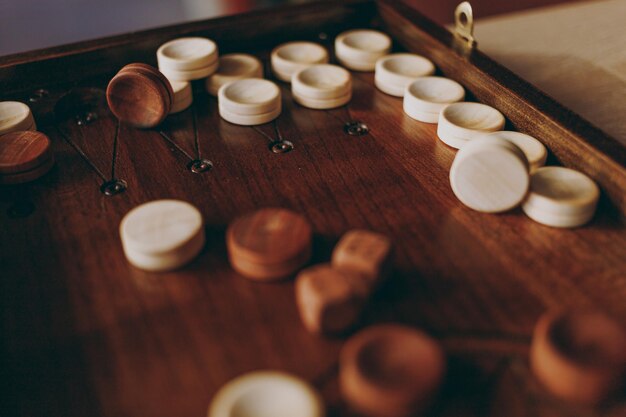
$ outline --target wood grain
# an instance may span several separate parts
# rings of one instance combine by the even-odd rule
[[[349,415],[340,398],[337,383],[337,355],[345,339],[313,336],[302,327],[294,298],[293,283],[261,284],[241,278],[228,267],[224,230],[233,219],[262,207],[285,207],[304,215],[314,230],[314,262],[328,262],[334,242],[349,229],[362,228],[388,235],[394,244],[394,273],[365,310],[361,325],[393,321],[424,329],[440,340],[448,355],[449,373],[433,415],[475,416],[500,415],[498,404],[515,404],[512,415],[544,398],[527,373],[526,355],[534,323],[547,307],[594,306],[622,323],[626,323],[626,230],[605,206],[587,227],[560,231],[531,222],[519,210],[491,216],[465,209],[450,190],[448,175],[455,152],[436,139],[435,126],[414,121],[402,113],[402,101],[375,90],[373,74],[353,74],[354,94],[348,107],[321,112],[295,105],[288,86],[280,83],[284,110],[276,126],[240,127],[219,119],[216,101],[196,86],[193,108],[167,118],[161,132],[119,126],[104,102],[103,88],[124,60],[152,62],[156,48],[166,38],[195,31],[218,40],[221,49],[252,52],[267,62],[271,47],[290,39],[316,40],[320,30],[368,26],[375,10],[369,2],[334,5],[313,5],[198,23],[4,59],[1,64],[2,98],[27,99],[35,88],[46,87],[50,94],[31,104],[41,128],[51,139],[58,164],[47,176],[27,186],[0,188],[0,267],[1,368],[8,381],[1,404],[9,416],[203,416],[212,395],[228,380],[247,371],[270,368],[288,371],[308,380],[323,393],[331,416]],[[154,274],[135,269],[125,261],[118,234],[119,221],[132,207],[157,198],[181,198],[199,207],[206,222],[207,247],[191,265],[177,272]],[[99,191],[104,180],[125,180],[128,189],[110,198]],[[354,118],[367,124],[371,133],[360,137],[345,134],[344,123]],[[273,154],[268,144],[279,135],[295,144],[291,153]],[[195,158],[211,159],[214,169],[197,175],[186,167]],[[99,116],[89,124],[77,125],[69,110],[94,112]],[[444,47],[435,46],[432,59],[442,63]],[[556,415],[562,410],[551,402],[540,402]],[[411,34],[406,18],[399,17],[399,27]],[[56,110],[54,104],[73,88]],[[292,30],[281,33],[281,24],[288,24]],[[66,105],[74,100],[89,105]],[[507,386],[497,390],[506,375]]]

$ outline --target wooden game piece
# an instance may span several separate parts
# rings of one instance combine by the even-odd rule
[[[252,126],[265,124],[270,122],[280,116],[282,110],[282,106],[274,110],[267,113],[250,115],[242,115],[231,111],[226,108],[220,104],[219,109],[220,116],[225,120],[229,122],[237,125],[246,126]]]
[[[218,57],[218,48],[215,42],[209,39],[200,37],[183,37],[168,42],[160,46],[157,52],[157,58],[159,69],[167,71],[191,71],[204,69],[216,64]]]
[[[572,311],[568,312],[550,312],[543,315],[537,323],[533,336],[529,357],[531,369],[537,379],[554,395],[568,401],[592,405],[603,402],[622,388],[626,377],[626,333],[619,323],[598,312],[588,311]]]
[[[407,86],[404,96],[403,107],[405,113],[413,119],[427,123],[437,123],[441,110],[449,104],[463,100],[465,96],[464,88],[457,82],[448,78],[432,76],[428,76],[419,78]]]
[[[496,109],[480,103],[460,102],[448,105],[440,112],[437,136],[445,142],[451,137],[463,140],[471,140],[483,136],[488,133],[501,130],[504,126],[505,122],[504,116]]]
[[[11,132],[32,130],[36,130],[36,124],[29,106],[23,103],[14,101],[2,101],[0,104],[0,136]]]
[[[253,55],[245,54],[229,54],[220,57],[218,69],[215,73],[208,77],[205,83],[206,91],[213,96],[217,96],[219,89],[224,85],[237,80],[247,78],[263,78],[263,66],[260,60]]]
[[[149,128],[160,124],[168,114],[171,108],[173,92],[168,81],[162,82],[157,70],[153,68],[150,70],[125,67],[109,82],[106,93],[108,104],[113,114],[121,121],[139,128]]]
[[[132,63],[124,66],[119,72],[124,72],[128,71],[133,72],[138,72],[143,74],[151,78],[155,78],[159,80],[163,85],[167,91],[171,101],[174,102],[174,95],[173,88],[169,79],[162,73],[157,69],[147,64],[141,63]]]
[[[292,81],[292,92],[301,97],[316,100],[333,100],[351,94],[352,88],[352,78],[350,73],[343,68],[335,65],[325,64],[318,64],[303,69],[293,74]]]
[[[274,112],[281,107],[281,95],[280,90],[276,84],[270,81],[258,78],[250,78],[233,81],[223,86],[218,92],[219,105],[229,112],[239,115],[259,115]]]
[[[460,149],[468,143],[471,141],[458,137],[453,134],[452,135],[446,125],[438,124],[437,129],[437,135],[440,141],[445,144],[455,149]],[[437,124],[440,119],[440,113],[437,116]]]
[[[360,29],[345,32],[336,37],[335,42],[335,54],[339,62],[344,66],[350,69],[358,71],[372,71],[375,69],[376,61],[386,55],[391,51],[392,42],[390,37],[383,33],[375,30]]]
[[[47,162],[52,158],[51,143],[48,137],[43,133],[35,131],[20,131],[4,134],[0,140],[0,174],[15,174],[31,170],[38,167]]]
[[[19,184],[34,181],[38,179],[46,174],[51,170],[55,163],[54,157],[52,156],[41,164],[31,169],[24,171],[16,173],[10,174],[4,174],[0,175],[0,184],[6,184],[4,185],[15,184]]]
[[[499,138],[503,140],[507,140],[513,143],[521,149],[527,157],[529,164],[531,174],[539,168],[545,165],[547,157],[547,149],[540,141],[533,137],[519,132],[511,131],[500,131],[486,135],[489,136]]]
[[[432,74],[436,71],[434,64],[426,58],[416,54],[404,53],[396,53],[381,58],[376,62],[375,71],[375,83],[376,87],[387,94],[398,97],[403,97],[407,86],[420,77],[424,77]]]
[[[163,67],[159,67],[160,71],[170,80],[177,81],[190,81],[203,79],[208,77],[215,73],[218,69],[219,65],[218,61],[215,62],[205,67],[197,69],[191,70],[176,70]]]
[[[351,230],[344,234],[333,250],[331,263],[334,268],[344,271],[350,271],[358,274],[364,277],[370,288],[370,292],[389,274],[391,266],[391,259],[392,245],[390,240],[384,235],[366,230]]]
[[[293,74],[312,65],[328,63],[329,57],[326,48],[318,44],[311,42],[289,42],[276,47],[271,54],[271,60],[272,70],[275,76],[281,81],[290,82]]]
[[[445,357],[442,349],[436,341],[421,331],[401,325],[377,325],[365,329],[348,340],[341,350],[339,361],[339,384],[343,399],[356,411],[370,417],[408,417],[418,414],[430,406],[442,382],[446,368]]]
[[[190,107],[193,102],[193,95],[192,90],[191,83],[187,82],[173,81],[171,84],[173,92],[174,98],[172,106],[170,110],[170,114],[179,113]]]
[[[524,154],[517,146],[510,142],[491,137],[485,137],[468,142],[457,154],[450,170],[450,182],[454,193],[463,204],[475,210],[488,213],[496,213],[509,210],[517,206],[525,198],[529,185],[528,163]]]
[[[136,207],[125,215],[120,225],[120,234],[123,248],[128,261],[138,268],[151,271],[164,271],[179,268],[197,256],[204,245],[205,239],[204,226],[202,216],[196,207],[186,202],[177,200],[156,200]]]
[[[312,99],[298,94],[294,92],[292,96],[295,102],[296,102],[302,106],[312,109],[318,109],[320,110],[337,108],[349,103],[352,98],[352,94],[351,92],[341,97],[334,99]]]
[[[241,217],[231,223],[227,231],[227,246],[231,265],[243,275],[249,278],[264,281],[284,278],[296,271],[308,262],[311,253],[312,239],[312,230],[308,222],[300,215],[289,210],[274,208],[265,208]],[[261,266],[260,270],[256,271],[255,266]],[[271,271],[281,271],[274,274]]]
[[[322,264],[305,269],[298,274],[295,285],[296,299],[301,319],[308,331],[315,333],[338,333],[346,330],[354,325],[360,314],[365,300],[370,295],[364,293],[364,286],[356,287],[352,286],[366,280],[362,277],[350,271],[342,271],[333,268],[328,264]],[[348,274],[353,276],[348,278]]]
[[[531,176],[529,193],[522,206],[524,213],[537,222],[554,227],[577,227],[585,224],[593,218],[600,195],[600,191],[596,183],[583,173],[565,167],[541,167]]]
[[[257,371],[242,375],[228,382],[214,396],[208,409],[207,417],[325,417],[325,406],[321,397],[315,389],[307,382],[293,375],[275,371]]]

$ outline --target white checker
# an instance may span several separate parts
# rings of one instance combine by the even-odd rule
[[[439,114],[443,108],[450,104],[463,100],[465,96],[464,88],[460,84],[453,80],[444,77],[432,76],[427,76],[419,78],[408,85],[404,95],[404,106],[409,112],[424,113],[434,113]]]
[[[0,103],[0,135],[16,131],[36,130],[36,124],[29,106],[23,103],[14,101],[4,101]]]
[[[205,78],[213,74],[217,71],[219,62],[217,60],[207,66],[198,69],[190,70],[175,70],[159,66],[159,71],[169,79],[167,80],[176,81],[191,81]]]
[[[300,96],[316,100],[326,100],[344,97],[352,91],[352,78],[350,73],[342,67],[328,64],[320,64],[307,67],[293,74],[292,81],[292,92]]]
[[[498,110],[485,104],[470,102],[457,102],[444,107],[440,113],[439,122],[439,127],[443,126],[448,133],[460,139],[471,140],[482,136],[486,133],[502,130],[505,124],[505,118]]]
[[[229,112],[239,115],[260,115],[274,112],[281,107],[281,95],[279,87],[274,83],[270,81],[258,78],[249,78],[231,82],[221,87],[218,92],[219,105]]]
[[[384,92],[393,96],[400,97],[404,96],[406,87],[418,78],[430,75],[435,72],[435,67],[433,63],[426,58],[416,54],[404,53],[398,53],[385,56],[376,62],[375,75],[376,86]]]
[[[594,181],[583,173],[565,167],[541,167],[531,176],[530,190],[527,197],[522,206],[525,213],[534,220],[547,225],[557,227],[574,227],[582,225],[589,221],[595,212],[600,195],[600,190]]]
[[[392,42],[390,37],[382,32],[366,29],[359,29],[345,32],[339,35],[335,40],[335,53],[340,63],[348,68],[359,71],[372,71],[375,69],[376,61],[383,56],[388,55],[391,50]]]
[[[483,212],[492,213],[504,212],[517,206],[525,198],[529,185],[528,163],[524,154],[518,147],[509,142],[494,138],[485,137],[473,140],[464,145],[457,154],[451,168],[450,175],[450,182],[454,193],[461,202],[472,209]]]
[[[213,398],[208,411],[208,417],[325,417],[325,408],[320,396],[312,386],[303,380],[290,374],[273,371],[257,371],[240,376],[232,380],[223,386]]]
[[[244,126],[251,126],[265,124],[270,122],[280,116],[282,109],[282,105],[270,112],[258,114],[241,114],[233,112],[229,109],[224,107],[221,102],[219,105],[219,112],[221,117],[225,120],[231,123]]]
[[[263,78],[263,67],[261,61],[254,56],[247,54],[238,54],[225,55],[220,57],[218,70],[213,74],[207,78],[205,86],[207,91],[212,95],[217,96],[219,89],[227,83],[241,79],[250,78]]]
[[[486,135],[489,136],[494,137],[509,141],[513,143],[521,149],[525,154],[529,162],[531,173],[544,166],[547,158],[547,149],[539,140],[529,135],[513,131],[500,131]]]
[[[192,259],[199,253],[204,243],[205,236],[202,216],[198,209],[187,202],[176,200],[156,200],[136,207],[125,215],[120,224],[120,234],[125,254],[130,263],[140,268],[155,271],[175,269]]]
[[[290,42],[279,46],[272,51],[271,56],[272,71],[280,81],[291,82],[291,78],[294,73],[312,65],[328,63],[329,59],[327,50],[322,46],[318,44],[310,42]]]
[[[314,99],[304,96],[300,95],[294,91],[292,95],[295,101],[302,106],[312,109],[316,109],[320,110],[331,109],[335,108],[340,107],[346,104],[350,101],[352,97],[352,93],[350,92],[340,97],[332,99]]]
[[[188,71],[199,70],[210,66],[216,62],[218,57],[218,48],[215,42],[209,39],[200,37],[185,37],[172,40],[162,45],[157,51],[157,58],[159,69],[168,71]]]

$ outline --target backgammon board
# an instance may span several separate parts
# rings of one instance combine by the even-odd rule
[[[56,163],[51,173],[27,185],[0,186],[0,282],[2,330],[3,416],[202,416],[219,386],[242,373],[262,369],[282,370],[304,378],[321,392],[331,416],[350,415],[337,390],[337,355],[347,336],[327,337],[312,335],[302,327],[294,300],[293,280],[265,285],[241,278],[228,265],[224,230],[234,218],[262,207],[286,207],[304,215],[314,228],[313,262],[328,261],[334,243],[350,228],[370,229],[391,237],[395,247],[393,275],[368,306],[358,328],[374,323],[397,322],[420,328],[440,340],[448,358],[448,375],[432,415],[453,416],[596,416],[605,411],[581,409],[554,400],[537,385],[528,369],[527,354],[534,323],[545,310],[557,307],[594,307],[626,324],[626,233],[622,222],[626,209],[626,150],[608,136],[401,2],[385,0],[314,3],[186,24],[0,58],[0,100],[26,101],[32,109],[39,129],[50,137]],[[436,126],[415,121],[402,112],[402,100],[376,90],[372,73],[353,72],[353,97],[349,104],[333,110],[310,110],[293,102],[288,84],[280,83],[283,111],[275,122],[254,127],[232,125],[219,117],[216,101],[196,83],[192,108],[168,117],[159,127],[140,131],[118,122],[106,105],[105,89],[113,74],[130,62],[156,63],[157,46],[173,38],[191,35],[205,36],[217,41],[221,52],[252,52],[268,67],[270,49],[289,40],[313,40],[331,48],[334,37],[345,29],[370,27],[381,30],[394,37],[394,49],[416,52],[434,61],[440,73],[461,83],[471,98],[497,108],[508,118],[507,127],[539,137],[550,150],[549,163],[574,167],[592,177],[603,191],[600,206],[591,224],[575,229],[550,228],[531,221],[518,209],[501,214],[476,213],[461,204],[450,190],[449,171],[456,151],[437,140]],[[162,197],[189,201],[200,209],[206,224],[206,246],[195,262],[174,272],[152,273],[133,268],[125,259],[119,236],[119,221],[133,206]]]

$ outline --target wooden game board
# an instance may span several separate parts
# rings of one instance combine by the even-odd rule
[[[260,284],[238,277],[227,264],[224,236],[226,225],[237,216],[261,207],[281,206],[304,214],[315,228],[314,261],[327,261],[333,245],[346,229],[365,228],[390,235],[396,246],[394,276],[369,306],[362,324],[396,321],[419,327],[441,340],[449,357],[449,376],[434,415],[597,415],[556,402],[535,385],[525,363],[533,323],[547,307],[594,306],[626,324],[626,232],[621,221],[626,211],[626,151],[621,145],[479,52],[465,50],[450,33],[399,2],[384,0],[332,2],[292,7],[187,24],[0,58],[0,100],[14,99],[30,102],[40,130],[50,136],[57,163],[52,172],[32,184],[0,188],[0,280],[2,335],[0,342],[7,416],[203,416],[214,392],[229,379],[253,369],[281,369],[310,380],[322,393],[333,416],[349,415],[339,397],[336,378],[337,354],[345,338],[323,338],[306,333],[296,311],[292,282]],[[513,128],[540,138],[551,150],[550,161],[583,170],[600,184],[604,197],[595,219],[587,226],[571,230],[552,229],[530,221],[519,209],[500,215],[481,214],[463,207],[450,190],[448,175],[455,151],[436,139],[436,126],[419,123],[403,115],[402,101],[377,91],[370,73],[354,73],[354,97],[347,107],[326,111],[309,110],[293,103],[287,84],[281,84],[284,111],[276,123],[252,128],[232,125],[219,118],[216,100],[204,94],[202,82],[196,86],[193,108],[169,117],[158,129],[140,131],[119,125],[107,108],[103,89],[118,69],[130,62],[156,63],[156,47],[171,38],[192,34],[210,37],[219,43],[220,52],[252,52],[267,62],[270,48],[292,39],[316,40],[330,47],[337,32],[356,27],[377,27],[395,37],[396,49],[406,49],[429,57],[443,74],[462,83],[473,98],[502,110]],[[118,234],[119,219],[134,206],[157,198],[179,198],[199,206],[207,225],[207,246],[198,259],[178,272],[154,274],[134,269],[125,261]],[[272,152],[272,144],[281,138],[294,144],[290,153]],[[368,134],[354,134],[366,125]]]

